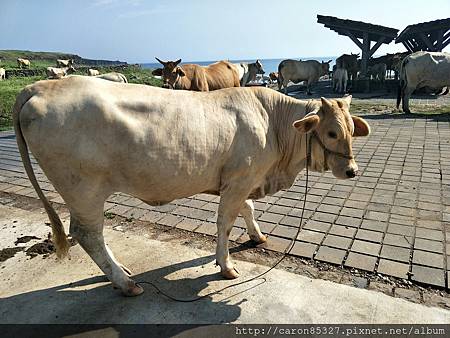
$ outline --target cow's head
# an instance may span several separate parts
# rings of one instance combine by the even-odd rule
[[[260,60],[258,58],[255,63],[257,71],[257,74],[265,74],[265,72],[263,68],[263,66]]]
[[[330,64],[332,61],[333,60],[329,60],[326,62],[322,61],[320,67],[321,65],[321,72],[320,76],[327,75],[329,74],[330,70]]]
[[[182,68],[177,64],[181,63],[181,59],[174,61],[163,61],[157,58],[155,59],[163,65],[162,71],[155,73],[157,70],[151,73],[154,75],[161,74],[163,82],[163,88],[167,88],[174,89],[176,85],[180,78],[186,75]]]
[[[349,108],[351,100],[351,96],[347,96],[341,99],[337,99],[329,100],[321,97],[321,104],[316,107],[313,111],[300,120],[295,121],[293,125],[299,132],[310,134],[309,140],[311,153],[311,156],[309,168],[314,171],[322,172],[330,169],[335,177],[343,179],[355,177],[358,171],[358,167],[353,157],[352,144],[353,137],[366,136],[370,134],[370,128],[367,122],[361,118],[350,115]]]

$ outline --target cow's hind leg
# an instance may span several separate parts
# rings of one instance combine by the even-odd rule
[[[103,234],[103,212],[101,212],[101,217],[96,217],[96,221],[79,221],[81,217],[77,217],[77,213],[71,211],[71,216],[70,233],[78,242],[81,246],[107,276],[114,286],[120,288],[123,294],[127,296],[135,296],[142,293],[143,289],[134,282],[129,276],[131,274],[129,270],[118,262],[110,250],[105,244]]]
[[[252,200],[246,200],[241,208],[240,212],[245,221],[250,239],[256,243],[260,244],[266,242],[267,240],[266,236],[261,233],[259,226],[255,220],[254,215],[254,205]]]

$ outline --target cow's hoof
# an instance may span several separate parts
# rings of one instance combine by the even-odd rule
[[[235,268],[231,268],[233,269],[222,270],[221,272],[222,276],[226,278],[227,279],[234,279],[239,277],[239,274]]]
[[[267,237],[264,235],[262,235],[258,237],[251,237],[251,240],[256,244],[261,244],[266,242],[267,241]]]
[[[137,296],[143,293],[144,291],[144,290],[141,286],[137,285],[133,282],[129,282],[128,284],[129,286],[126,290],[122,290],[123,295],[129,297]]]

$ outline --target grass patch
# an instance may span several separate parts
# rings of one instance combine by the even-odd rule
[[[17,95],[24,87],[37,81],[45,79],[45,76],[33,76],[31,77],[11,77],[4,81],[0,81],[0,131],[8,130],[12,128],[12,111]],[[119,71],[127,77],[130,83],[144,84],[152,86],[156,86],[160,87],[162,85],[162,81],[153,77],[151,74],[151,70],[145,69],[135,65],[131,65]],[[109,67],[96,67],[102,74],[113,71],[113,69]],[[86,75],[87,69],[83,69],[76,72],[79,75]]]
[[[403,114],[402,110],[397,110],[394,103],[390,104],[376,103],[372,103],[352,102],[350,106],[350,114],[392,114],[398,113],[399,114]],[[425,105],[414,104],[410,104],[410,109],[413,114],[422,115],[435,115],[450,114],[450,105],[429,104]]]

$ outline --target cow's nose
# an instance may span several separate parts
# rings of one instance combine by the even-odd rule
[[[354,178],[356,175],[356,173],[354,169],[350,169],[346,171],[346,174],[348,178]]]

